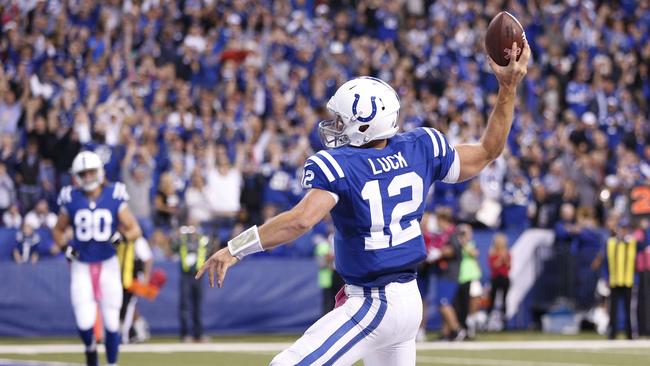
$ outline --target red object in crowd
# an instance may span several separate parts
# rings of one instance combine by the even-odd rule
[[[223,61],[232,60],[238,63],[240,63],[244,61],[250,52],[251,51],[245,50],[234,49],[230,49],[222,52],[220,59],[223,63]]]
[[[491,277],[494,278],[501,276],[502,277],[508,277],[510,268],[511,259],[510,252],[507,255],[507,261],[501,260],[500,255],[494,254],[490,254],[488,260],[489,265],[491,273]]]

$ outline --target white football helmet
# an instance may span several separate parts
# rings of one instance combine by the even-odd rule
[[[361,146],[375,140],[386,139],[395,135],[399,129],[397,124],[400,106],[399,98],[394,89],[382,80],[372,77],[363,76],[352,79],[341,85],[327,103],[327,107],[336,117],[332,120],[327,120],[319,122],[319,133],[322,143],[329,148],[333,148],[347,145],[356,146]]]
[[[89,151],[82,151],[77,155],[73,161],[71,171],[76,180],[78,185],[86,192],[92,191],[99,187],[104,181],[104,176],[105,176],[103,164],[100,158],[95,152]],[[86,177],[82,177],[82,172],[94,170],[97,172],[94,176]]]

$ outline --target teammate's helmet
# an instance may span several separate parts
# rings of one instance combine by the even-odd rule
[[[100,158],[96,153],[89,151],[83,151],[78,154],[73,161],[71,171],[76,180],[78,185],[86,192],[92,191],[99,187],[104,181],[104,172],[103,163]],[[82,173],[92,171],[96,172],[87,177],[82,177]]]
[[[319,124],[319,132],[322,143],[329,148],[348,145],[361,146],[375,140],[390,138],[396,134],[398,130],[397,122],[400,106],[399,98],[394,89],[385,82],[379,79],[371,77],[357,77],[342,84],[327,103],[327,108],[335,115],[335,119],[322,121]]]

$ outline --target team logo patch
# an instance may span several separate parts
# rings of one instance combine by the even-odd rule
[[[360,95],[355,93],[355,99],[352,106],[352,111],[354,116],[356,116],[356,119],[362,122],[370,122],[376,115],[377,109],[376,100],[375,102],[376,98],[375,96],[371,96],[370,101],[371,99],[371,104],[372,110],[369,116],[365,117],[358,116],[357,107],[360,97]]]

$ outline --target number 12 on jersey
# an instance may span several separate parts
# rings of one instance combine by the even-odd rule
[[[403,217],[417,211],[423,200],[423,181],[421,177],[414,172],[409,172],[394,177],[389,184],[387,188],[388,197],[393,197],[399,195],[404,188],[411,187],[411,199],[406,201],[397,203],[392,210],[389,228],[390,235],[385,235],[384,230],[385,224],[382,194],[378,180],[368,181],[364,186],[361,193],[363,199],[369,202],[371,221],[370,236],[365,238],[365,250],[374,250],[386,248],[404,243],[420,235],[421,232],[419,223],[417,219],[411,220],[406,228],[402,228],[401,222]]]

